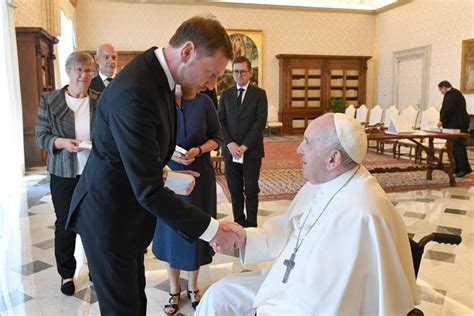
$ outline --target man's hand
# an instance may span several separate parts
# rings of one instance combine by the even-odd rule
[[[224,231],[233,232],[238,236],[239,240],[240,241],[236,244],[234,246],[239,249],[245,247],[246,241],[246,232],[244,228],[237,223],[233,222],[227,222],[223,227]]]
[[[440,120],[437,124],[437,127],[441,129],[442,127],[442,123]]]
[[[229,226],[234,224],[232,222],[224,221],[219,221],[219,227],[217,232],[213,239],[210,242],[210,244],[214,250],[219,253],[232,249],[236,248],[240,243],[240,239],[238,235],[234,233],[232,229],[224,228],[229,225]]]
[[[232,142],[227,145],[227,146],[233,157],[234,157],[237,159],[238,159],[243,155],[244,151],[241,147],[241,146],[234,142]]]
[[[69,152],[73,153],[77,153],[82,151],[85,149],[79,147],[80,140],[73,139],[61,138],[57,137],[54,141],[54,147],[57,149],[65,149]]]
[[[185,155],[182,154],[182,153],[175,151],[174,152],[171,158],[171,159],[176,162],[183,165],[188,165],[192,163],[195,159],[194,158],[190,158]]]

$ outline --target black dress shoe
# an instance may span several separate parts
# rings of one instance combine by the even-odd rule
[[[60,288],[62,293],[68,296],[72,296],[75,292],[75,286],[73,280],[71,280],[64,282],[64,279],[62,279],[61,282],[61,288]]]
[[[471,171],[461,171],[457,173],[456,172],[455,177],[461,178],[465,176],[466,175],[471,173]]]

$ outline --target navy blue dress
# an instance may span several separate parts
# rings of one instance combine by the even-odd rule
[[[187,150],[201,145],[211,139],[221,145],[223,141],[221,129],[216,110],[210,98],[203,94],[199,94],[193,99],[189,100],[183,99],[181,107],[176,106],[178,132],[176,144]],[[158,218],[153,241],[152,250],[156,258],[169,263],[172,268],[188,271],[197,270],[200,266],[211,263],[214,252],[207,242],[200,240],[190,243],[184,239]],[[180,195],[180,198],[189,202],[200,208],[211,216],[215,218],[217,205],[215,173],[210,160],[210,153],[208,152],[196,157],[194,162],[187,166],[171,161],[167,165],[173,170],[191,170],[199,172],[200,176],[195,179],[195,186],[190,196]]]

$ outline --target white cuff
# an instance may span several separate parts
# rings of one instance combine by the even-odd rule
[[[216,219],[212,218],[211,219],[207,228],[204,232],[199,238],[199,239],[209,242],[214,238],[217,233],[219,227],[219,223]]]

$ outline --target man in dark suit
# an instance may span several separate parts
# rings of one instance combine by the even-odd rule
[[[97,49],[95,57],[95,61],[98,66],[98,74],[92,79],[90,87],[93,90],[100,92],[102,92],[105,88],[111,81],[115,77],[117,64],[117,53],[114,47],[110,44],[105,43],[99,46]]]
[[[464,133],[468,133],[469,123],[469,116],[466,109],[466,102],[464,97],[460,91],[452,87],[452,85],[447,81],[443,81],[438,84],[439,91],[444,95],[442,106],[440,113],[440,122],[438,123],[438,127],[455,129],[459,129]],[[453,154],[455,162],[455,177],[462,177],[472,172],[471,166],[469,164],[466,148],[466,141],[462,138],[457,138],[453,140]]]
[[[263,134],[267,120],[268,107],[266,94],[264,90],[250,84],[250,79],[253,74],[250,61],[245,57],[237,57],[233,63],[233,75],[236,85],[224,91],[221,97],[218,109],[219,117],[222,127],[225,145],[223,150],[226,180],[231,194],[234,221],[245,227],[257,227],[258,198],[259,189],[258,182],[262,160],[264,153]],[[244,213],[244,201],[246,210],[246,217]]]
[[[115,78],[101,96],[97,110],[92,152],[72,198],[68,219],[66,226],[80,234],[93,278],[102,315],[146,315],[144,260],[143,252],[153,237],[157,216],[178,232],[186,240],[193,241],[199,238],[211,242],[215,250],[222,251],[238,246],[238,236],[226,229],[226,223],[217,221],[196,207],[179,199],[173,192],[163,186],[163,169],[175,150],[176,128],[174,89],[176,84],[201,90],[207,87],[212,88],[232,57],[231,42],[223,26],[214,18],[194,17],[182,23],[165,48],[152,47],[129,63]]]

